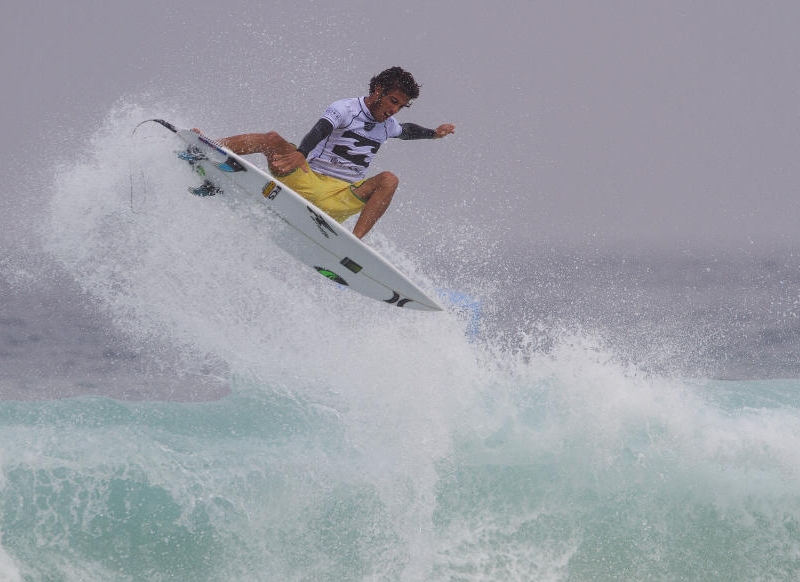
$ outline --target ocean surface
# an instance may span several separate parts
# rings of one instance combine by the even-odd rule
[[[186,184],[196,178],[170,154],[180,144],[156,127],[130,135],[136,123],[160,113],[127,105],[112,112],[81,151],[66,151],[38,177],[48,201],[35,220],[37,245],[5,246],[0,266],[0,580],[17,581],[649,581],[780,581],[800,579],[800,258],[793,249],[707,251],[573,248],[437,248],[402,244],[377,229],[368,242],[449,307],[441,314],[406,311],[362,298],[299,266],[269,236],[283,224],[259,205],[188,196]],[[447,225],[429,238],[447,240]]]

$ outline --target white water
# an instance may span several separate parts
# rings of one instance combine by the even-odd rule
[[[796,485],[800,476],[798,382],[720,382],[646,373],[591,333],[554,333],[547,350],[521,336],[513,348],[486,331],[477,343],[469,340],[467,316],[404,311],[349,293],[295,262],[272,243],[268,231],[281,225],[263,208],[189,196],[185,184],[196,178],[171,156],[174,137],[159,128],[130,137],[138,121],[157,115],[190,126],[169,108],[126,106],[112,113],[85,149],[73,151],[54,174],[49,215],[41,228],[45,245],[92,300],[92,306],[137,346],[160,345],[178,383],[210,375],[230,384],[230,396],[205,403],[125,402],[113,399],[127,390],[112,373],[97,390],[105,397],[5,403],[0,407],[0,450],[2,502],[0,578],[33,580],[234,579],[241,580],[786,580],[800,572],[800,505]],[[448,287],[448,272],[427,271],[379,232],[368,241],[427,288]],[[520,314],[518,331],[535,331]]]

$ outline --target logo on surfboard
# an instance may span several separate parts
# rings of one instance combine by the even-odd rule
[[[314,211],[311,207],[307,206],[307,210],[309,211],[312,220],[316,225],[319,229],[322,235],[327,239],[329,239],[331,234],[338,236],[334,229],[328,224],[324,218]]]
[[[273,181],[271,181],[263,188],[262,193],[264,197],[270,200],[274,200],[279,193],[281,192],[282,188]]]
[[[313,267],[321,274],[327,278],[333,281],[342,285],[348,286],[348,282],[334,272],[319,266]]]
[[[344,266],[354,273],[357,273],[361,271],[363,267],[348,257],[345,257],[339,262]]]
[[[390,304],[394,304],[398,307],[402,307],[413,300],[406,298],[402,298],[397,292],[393,291],[393,297],[389,299],[384,300],[385,302]]]
[[[218,163],[217,162],[216,167],[222,171],[230,173],[233,172],[239,172],[246,171],[246,168],[234,158],[229,156],[224,162]]]

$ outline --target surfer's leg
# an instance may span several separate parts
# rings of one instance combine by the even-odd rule
[[[293,151],[297,148],[287,141],[275,131],[264,133],[258,133],[242,134],[229,137],[218,140],[219,143],[239,155],[245,155],[257,153],[263,153],[269,161],[274,154],[285,154]]]
[[[356,196],[365,201],[365,205],[359,217],[353,230],[353,234],[359,239],[366,235],[384,213],[390,204],[399,183],[398,178],[390,172],[382,172],[363,182],[358,188],[354,188],[353,192]]]

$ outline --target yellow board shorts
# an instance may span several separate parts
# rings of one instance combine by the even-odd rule
[[[311,170],[305,172],[299,168],[286,175],[278,178],[279,180],[321,209],[337,222],[342,222],[362,210],[366,202],[359,197],[352,191],[363,183],[364,179],[352,184],[336,178],[316,173]]]

